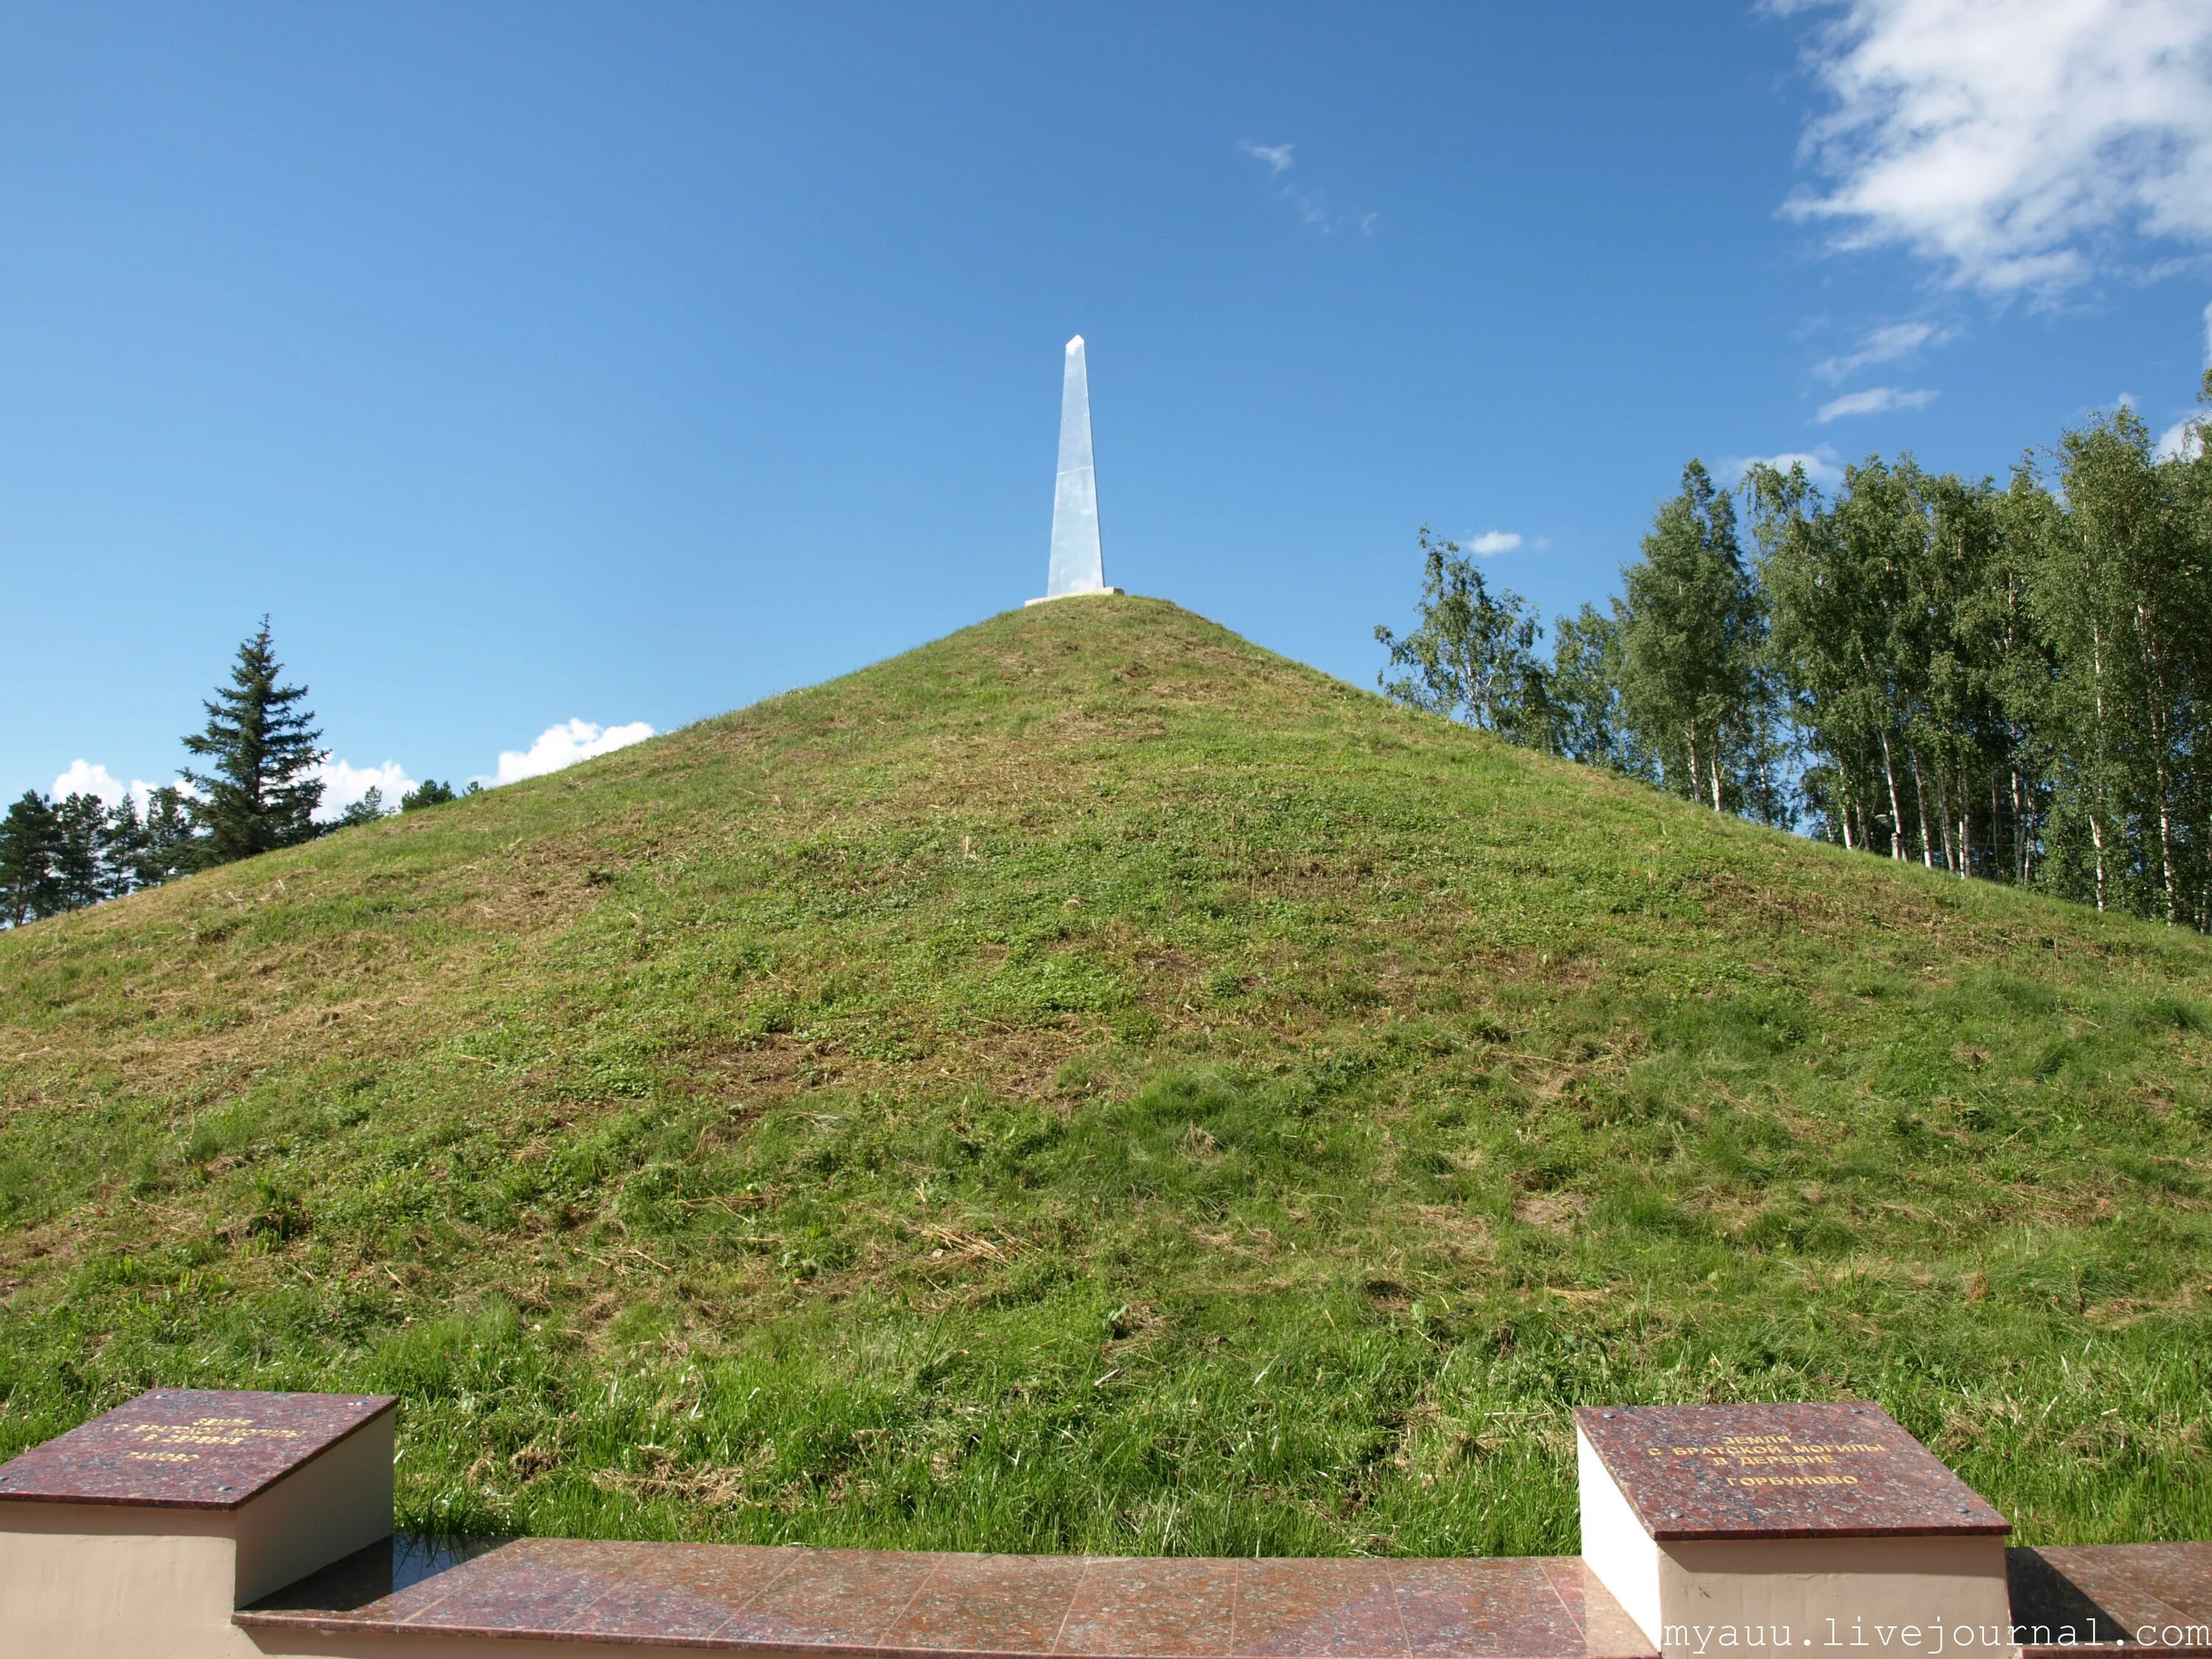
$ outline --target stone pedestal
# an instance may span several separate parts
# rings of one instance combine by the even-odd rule
[[[163,1389],[147,1394],[0,1467],[0,1655],[67,1656],[69,1659],[237,1659],[262,1651],[232,1620],[235,1609],[391,1534],[395,1398]]]
[[[1981,1659],[2014,1653],[2004,1545],[2010,1524],[1885,1413],[1869,1404],[1788,1404],[1586,1409],[1577,1412],[1583,1559],[1666,1659],[1717,1654],[1852,1659]]]

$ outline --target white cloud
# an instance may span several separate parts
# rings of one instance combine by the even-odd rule
[[[51,794],[57,800],[76,793],[90,793],[111,809],[128,796],[141,816],[144,814],[149,797],[160,785],[134,777],[127,787],[118,781],[102,763],[91,763],[81,758],[73,761],[69,769],[55,778]],[[173,786],[190,797],[198,793],[179,779]]]
[[[1844,0],[1844,15],[1820,32],[1808,57],[1832,106],[1808,126],[1806,150],[1831,187],[1797,194],[1784,209],[1792,216],[1834,225],[1842,247],[1901,245],[1942,267],[1949,282],[1996,295],[2057,291],[2087,278],[2096,258],[2127,234],[2201,248],[2212,243],[2212,8],[2201,0]]]
[[[340,759],[321,762],[314,770],[325,785],[321,803],[315,815],[319,821],[334,821],[349,807],[359,802],[372,787],[378,789],[386,811],[398,810],[401,796],[416,787],[417,782],[396,762],[388,761],[377,767],[356,767]]]
[[[68,769],[56,777],[50,794],[57,800],[81,793],[93,795],[112,808],[130,792],[107,772],[104,763],[91,763],[81,758],[73,761]]]
[[[1717,458],[1715,464],[1715,474],[1725,487],[1733,490],[1753,465],[1769,465],[1786,474],[1793,465],[1802,465],[1810,481],[1823,488],[1831,488],[1842,481],[1843,474],[1840,454],[1832,446],[1823,443],[1810,452],[1784,452],[1765,455]]]
[[[605,728],[575,718],[543,731],[526,751],[505,750],[500,754],[495,775],[486,781],[501,785],[561,769],[571,764],[640,742],[655,735],[653,728],[641,720]]]
[[[1816,414],[1816,422],[1825,424],[1841,417],[1924,408],[1939,395],[1935,390],[1878,386],[1845,394],[1822,404]]]
[[[1922,320],[1887,325],[1869,332],[1856,350],[1826,359],[1814,367],[1814,374],[1832,382],[1839,381],[1865,368],[1900,361],[1929,344],[1938,344],[1950,337],[1950,331]]]
[[[1293,166],[1294,146],[1290,143],[1267,145],[1240,140],[1237,147],[1241,153],[1262,161],[1269,167],[1271,177],[1278,176]]]
[[[1492,529],[1471,538],[1465,544],[1470,551],[1479,556],[1494,556],[1516,550],[1523,545],[1523,537],[1518,533]]]
[[[325,822],[336,819],[346,808],[360,800],[372,787],[378,788],[388,810],[397,808],[401,795],[416,787],[416,781],[398,763],[388,761],[376,767],[357,767],[339,759],[319,763],[313,772],[325,785],[317,818]],[[79,793],[92,794],[112,808],[129,795],[143,817],[151,793],[161,785],[134,778],[127,787],[115,779],[104,765],[79,758],[54,780],[52,793],[56,800]],[[197,795],[198,792],[179,780],[175,786],[187,795]]]
[[[2155,456],[2157,459],[2194,459],[2203,453],[2204,443],[2203,424],[2209,417],[2199,413],[2185,418],[2169,428],[2160,438],[2155,447]]]

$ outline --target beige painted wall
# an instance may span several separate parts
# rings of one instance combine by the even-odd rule
[[[392,1528],[396,1410],[387,1411],[258,1495],[237,1512],[238,1559],[234,1606],[245,1606],[390,1534]]]
[[[1666,1659],[1722,1653],[1718,1632],[1733,1626],[1744,1656],[1790,1654],[1808,1659],[2011,1659],[2010,1608],[2002,1536],[1671,1542],[1659,1547],[1661,1649]],[[1754,1647],[1745,1638],[1763,1629],[1768,1638]]]
[[[0,1659],[247,1659],[258,1651],[230,1622],[235,1574],[235,1547],[229,1515],[205,1510],[118,1511],[113,1506],[0,1502]],[[149,1534],[144,1519],[161,1513],[166,1531]]]

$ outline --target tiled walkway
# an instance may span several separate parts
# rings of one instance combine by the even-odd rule
[[[1000,1556],[547,1540],[440,1544],[402,1535],[341,1563],[236,1616],[266,1642],[285,1632],[495,1638],[915,1659],[962,1655],[1024,1659],[1628,1659],[1650,1650],[1617,1605],[1573,1558],[1249,1560]],[[2212,1655],[2212,1543],[2012,1551],[2013,1613],[2020,1640],[2057,1654],[2119,1641],[2176,1654]]]
[[[404,1537],[356,1556],[236,1617],[249,1629],[358,1632],[373,1630],[867,1655],[1087,1656],[1100,1659],[1441,1659],[1474,1655],[1573,1659],[1647,1655],[1648,1646],[1608,1595],[1571,1558],[1503,1558],[1455,1560],[1126,1559],[972,1555],[529,1539],[447,1549]]]

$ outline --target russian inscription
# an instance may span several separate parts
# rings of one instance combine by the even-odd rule
[[[151,1391],[0,1467],[0,1499],[232,1508],[394,1407],[392,1396],[343,1396],[199,1390]]]
[[[1682,1539],[2006,1532],[2008,1523],[1877,1406],[1846,1403],[1626,1407],[1577,1411],[1577,1424],[1606,1469],[1652,1537]]]

